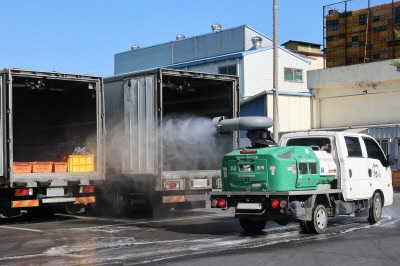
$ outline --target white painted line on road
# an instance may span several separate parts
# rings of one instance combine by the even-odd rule
[[[200,216],[189,216],[177,218],[169,219],[149,220],[141,222],[134,222],[131,220],[119,219],[105,218],[91,217],[79,216],[67,214],[62,214],[62,216],[73,217],[73,218],[91,220],[99,220],[113,222],[119,222],[125,224],[127,223],[132,224],[142,224],[158,222],[166,222],[175,221],[188,220],[200,218],[212,217],[216,216],[223,217],[230,217],[233,215],[231,214],[227,215],[221,214],[202,215]],[[111,226],[109,225],[103,225],[106,226]]]
[[[0,228],[11,229],[18,230],[22,230],[36,232],[44,232],[41,230],[34,229],[24,228],[16,227],[4,226],[0,226]]]
[[[91,220],[95,219],[96,220],[107,221],[120,222],[124,222],[131,223],[131,221],[129,221],[121,219],[104,218],[93,217],[87,216],[81,216],[66,214],[62,214],[59,216],[74,217],[72,218],[82,219]]]
[[[148,221],[152,223],[157,222],[167,222],[176,221],[189,220],[201,218],[212,217],[218,216],[221,217],[232,217],[232,214],[227,215],[219,214],[214,214],[210,215],[194,216],[193,216],[178,218],[171,219],[159,220],[154,220]],[[147,223],[145,222],[137,222],[140,223]]]
[[[105,225],[85,227],[86,228],[98,228],[107,227],[128,225],[138,225],[143,224],[158,223],[176,221],[190,220],[202,218],[213,217],[231,217],[231,214],[211,214],[213,215],[209,215],[193,216],[169,219],[151,220],[139,222],[130,221],[126,220],[119,220],[103,218],[97,219],[99,218],[93,217],[86,217],[71,215],[66,215],[64,216],[75,217],[79,219],[85,219],[102,220],[106,221],[123,222],[119,224],[116,224]],[[75,229],[82,229],[80,228],[72,228]]]

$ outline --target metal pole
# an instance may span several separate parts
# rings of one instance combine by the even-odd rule
[[[279,130],[280,132],[279,123],[278,100],[279,89],[278,86],[278,13],[277,0],[273,0],[273,93],[273,121],[274,119],[273,128],[273,138],[275,142],[279,142]]]

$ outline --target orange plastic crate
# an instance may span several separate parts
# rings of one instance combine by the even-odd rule
[[[33,162],[33,166],[32,171],[34,173],[48,173],[52,172],[53,168],[53,162]]]
[[[14,162],[13,165],[13,173],[32,173],[32,162]]]
[[[67,172],[68,170],[68,162],[54,162],[53,167],[53,172]]]

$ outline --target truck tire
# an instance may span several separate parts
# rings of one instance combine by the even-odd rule
[[[312,232],[309,230],[308,223],[309,225],[309,221],[300,221],[300,227],[303,233],[305,234],[309,234]]]
[[[317,205],[314,209],[312,217],[312,220],[307,222],[307,226],[311,233],[318,234],[322,234],[326,231],[328,222],[328,217],[326,209],[323,205]]]
[[[115,188],[111,190],[108,201],[108,214],[113,216],[116,217],[121,217],[127,214],[128,214],[129,204],[129,199],[128,195],[124,189],[116,188]]]
[[[240,218],[239,221],[241,226],[244,231],[251,233],[257,233],[261,232],[264,228],[267,222],[266,220],[253,220],[242,218]]]
[[[375,192],[372,198],[372,202],[371,207],[369,211],[369,215],[368,220],[370,223],[376,223],[380,221],[381,220],[382,210],[382,199],[380,193],[376,192]]]

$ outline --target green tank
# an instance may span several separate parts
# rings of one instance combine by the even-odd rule
[[[330,184],[335,178],[335,176],[323,175],[320,174],[321,169],[319,160],[311,147],[297,146],[290,146],[286,147],[278,147],[256,148],[242,149],[236,150],[224,156],[221,175],[222,177],[222,191],[277,191],[300,190],[309,190],[316,189],[319,184]]]

